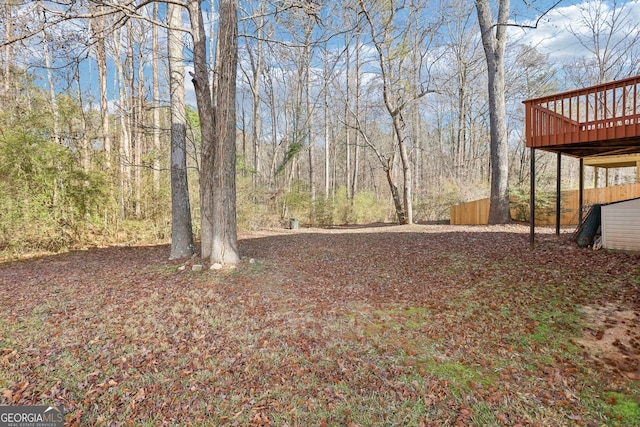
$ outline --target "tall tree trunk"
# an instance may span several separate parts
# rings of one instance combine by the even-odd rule
[[[261,169],[259,152],[262,123],[260,114],[261,94],[260,92],[264,61],[264,43],[263,39],[265,18],[264,17],[264,3],[261,2],[256,23],[256,34],[257,38],[256,42],[255,53],[252,45],[247,44],[247,48],[251,65],[252,117],[252,130],[253,166],[254,172],[252,181],[254,189],[259,184],[261,173]]]
[[[458,113],[457,129],[455,145],[456,149],[454,164],[457,178],[466,178],[466,176],[460,176],[462,171],[464,172],[466,148],[466,104],[467,76],[466,67],[461,61],[459,57],[458,62],[460,68],[458,72],[458,103],[457,107]]]
[[[394,204],[397,219],[399,224],[406,224],[406,218],[404,210],[402,201],[397,187],[394,182],[393,177],[392,159],[389,159],[386,167],[384,168]]]
[[[413,160],[414,164],[413,177],[413,186],[414,194],[417,200],[424,196],[423,191],[423,152],[424,154],[423,143],[422,126],[419,107],[416,103],[411,110],[412,119],[411,122],[411,131],[413,138]]]
[[[170,79],[171,131],[171,191],[172,223],[171,246],[170,259],[186,258],[194,254],[195,248],[193,236],[188,185],[186,154],[186,130],[184,78],[184,65],[182,37],[182,32],[178,30],[182,24],[181,15],[182,7],[172,4],[167,4],[167,22],[169,27],[167,37]]]
[[[209,11],[209,35],[210,33],[209,42],[209,49],[208,54],[209,58],[217,58],[218,53],[218,49],[219,37],[214,37],[215,32],[214,29],[214,23],[215,23],[213,7]],[[212,100],[213,105],[215,106],[215,94],[216,80],[215,71],[214,67],[209,67],[209,81]],[[215,67],[215,60],[212,59],[213,63]]]
[[[200,180],[201,233],[201,258],[211,258],[212,244],[214,236],[213,188],[215,184],[213,175],[214,165],[214,116],[208,70],[206,38],[204,28],[204,24],[199,0],[189,0],[187,4],[191,23],[191,33],[193,40],[194,72],[192,76],[199,116],[202,142]]]
[[[323,116],[324,120],[324,161],[324,200],[327,201],[329,197],[330,189],[330,146],[329,101],[329,91],[325,89],[324,94],[324,112]],[[325,50],[325,59],[324,82],[325,88],[328,88],[329,84],[328,62],[326,58],[328,50]]]
[[[234,264],[240,261],[237,233],[236,214],[236,83],[238,56],[237,0],[220,0],[220,23],[218,36],[219,60],[216,64],[218,83],[216,87],[216,115],[218,155],[219,187],[217,198],[217,203],[223,207],[223,218],[218,228],[217,239],[215,239],[212,254],[212,262]]]
[[[89,132],[89,126],[87,122],[86,116],[84,113],[85,110],[92,111],[91,105],[87,108],[84,104],[82,89],[83,85],[81,81],[80,70],[80,64],[75,64],[75,71],[74,76],[77,87],[77,99],[82,112],[80,115],[81,136],[77,142],[76,148],[80,156],[80,163],[82,166],[84,172],[88,172],[90,160],[89,157],[89,142],[87,136]]]
[[[93,32],[94,42],[94,49],[96,56],[98,72],[98,79],[100,98],[99,102],[100,106],[100,110],[101,124],[100,133],[103,145],[105,160],[105,168],[108,174],[111,170],[111,142],[109,124],[108,97],[107,90],[107,70],[105,30],[105,17],[97,17],[90,20]],[[104,6],[99,6],[98,9],[99,10]]]
[[[119,50],[125,37],[126,27],[121,27],[119,33],[115,47],[116,51],[114,53],[113,58],[116,71],[116,77],[118,82],[119,104],[120,137],[119,146],[119,170],[121,187],[119,200],[120,210],[120,217],[123,219],[127,217],[128,211],[128,204],[130,192],[131,175],[130,158],[130,149],[131,139],[129,122],[128,118],[129,106],[127,96],[128,80],[125,66],[122,62]]]
[[[128,181],[128,195],[126,203],[128,207],[128,217],[135,217],[137,201],[135,199],[135,154],[135,150],[136,140],[138,136],[138,130],[136,127],[137,116],[136,118],[137,109],[135,95],[136,91],[134,45],[134,21],[130,19],[127,23],[127,37],[126,50],[125,73],[125,80],[127,81],[128,95],[127,103],[128,107],[127,122],[130,137],[127,149],[128,153],[126,168]]]
[[[345,182],[346,196],[349,201],[351,201],[353,196],[351,193],[352,186],[351,185],[351,149],[350,145],[351,123],[351,115],[349,103],[350,103],[350,55],[350,40],[349,36],[345,34],[345,37],[347,37],[345,73],[345,103],[344,107],[345,137]],[[358,117],[355,118],[357,123]]]
[[[235,125],[236,114],[235,109],[237,53],[237,0],[220,0],[220,17],[218,33],[216,70],[215,107],[212,105],[211,94],[207,73],[206,40],[200,0],[189,0],[187,4],[192,24],[192,34],[194,41],[194,72],[193,79],[200,118],[202,141],[202,155],[200,181],[202,224],[202,256],[210,259],[211,263],[234,264],[240,261],[237,238],[236,219],[235,169],[236,153],[235,140],[236,136]]]
[[[306,114],[305,125],[308,143],[309,176],[310,194],[311,201],[310,208],[310,219],[313,225],[315,221],[316,182],[315,177],[315,140],[313,132],[313,124],[312,116],[313,112],[311,94],[311,50],[310,44],[311,32],[313,25],[308,24],[305,37],[304,55],[305,59],[305,95],[304,93]]]
[[[504,58],[509,14],[510,0],[500,0],[497,24],[493,23],[489,0],[475,0],[478,18],[488,69],[488,83],[490,126],[491,180],[491,186],[489,224],[500,224],[511,221],[508,188],[508,146],[506,116],[504,72]]]
[[[137,43],[139,47],[137,58],[138,65],[136,97],[135,98],[136,121],[134,124],[136,131],[136,135],[133,141],[134,145],[134,171],[134,186],[135,215],[138,219],[142,218],[142,155],[146,148],[147,136],[145,130],[145,125],[144,102],[145,97],[144,74],[144,54],[141,47],[144,43],[144,22],[139,22],[139,28],[140,32],[138,35],[140,41]]]
[[[50,61],[49,47],[49,38],[45,29],[43,32],[43,52],[48,83],[52,114],[53,124],[53,137],[55,142],[59,144],[61,143],[61,139],[59,121],[59,113],[57,105],[54,81],[52,69]]]
[[[360,116],[361,105],[361,69],[360,46],[360,41],[359,28],[356,33],[355,46],[355,114],[356,118]],[[360,148],[359,150],[360,140],[360,135],[357,131],[354,136],[353,167],[353,173],[351,183],[351,192],[350,190],[352,204],[358,190],[359,162]]]
[[[403,193],[404,215],[404,220],[400,224],[409,224],[413,223],[412,183],[412,177],[411,164],[405,141],[404,126],[399,115],[393,116],[393,123],[396,136],[398,143],[403,175]]]
[[[277,162],[278,140],[278,132],[277,111],[275,103],[275,93],[273,81],[271,77],[268,77],[270,81],[269,90],[270,119],[271,125],[271,137],[272,145],[271,143],[272,153],[271,151],[272,158],[269,176],[269,184],[270,188],[277,188]]]
[[[159,68],[160,63],[159,58],[159,44],[158,25],[152,25],[152,42],[153,94],[152,109],[153,148],[153,189],[156,196],[160,191],[160,131],[161,126],[160,119],[160,91]],[[154,3],[153,8],[153,19],[158,21],[158,3]],[[184,77],[182,74],[182,79],[184,82]]]

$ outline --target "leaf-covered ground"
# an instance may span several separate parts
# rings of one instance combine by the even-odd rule
[[[65,407],[67,425],[267,425],[284,426],[597,425],[640,425],[640,371],[640,254],[577,249],[566,234],[557,237],[548,231],[538,234],[536,250],[529,250],[528,226],[516,225],[488,227],[456,227],[436,225],[301,230],[257,233],[241,238],[242,263],[235,269],[192,271],[193,259],[186,263],[168,262],[168,246],[99,248],[0,264],[0,405],[58,404]]]

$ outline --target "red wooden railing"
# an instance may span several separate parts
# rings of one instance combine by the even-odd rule
[[[526,114],[525,130],[526,134],[526,146],[540,148],[574,144],[591,143],[602,141],[621,140],[640,137],[640,75],[591,87],[524,101]]]

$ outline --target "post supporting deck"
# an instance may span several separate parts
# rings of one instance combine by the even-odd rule
[[[556,235],[560,235],[561,215],[561,166],[562,154],[557,152],[557,173],[556,178],[557,182],[556,189]]]
[[[584,212],[583,206],[584,204],[584,162],[583,158],[579,158],[579,195],[578,212],[579,214],[578,223],[582,225]]]
[[[535,244],[535,155],[536,149],[532,147],[530,150],[530,215],[530,249],[534,250]]]

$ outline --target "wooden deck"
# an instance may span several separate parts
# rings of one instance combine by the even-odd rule
[[[640,76],[629,78],[591,87],[524,101],[526,115],[525,131],[527,147],[579,157],[620,154],[640,153]]]

